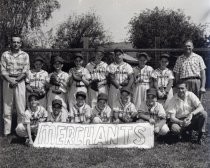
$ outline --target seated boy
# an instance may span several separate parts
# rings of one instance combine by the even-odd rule
[[[80,91],[76,93],[76,104],[75,104],[71,107],[70,108],[70,112],[68,118],[69,118],[69,122],[74,123],[90,123],[91,119],[92,112],[91,107],[87,104],[86,103],[86,93],[82,91]]]
[[[100,93],[98,96],[97,100],[97,104],[96,105],[93,109],[92,114],[93,112],[92,117],[92,123],[109,123],[111,122],[112,112],[111,108],[109,107],[107,103],[108,99],[108,95],[104,93]]]
[[[35,93],[31,93],[28,98],[29,103],[29,107],[25,112],[23,120],[23,123],[18,124],[16,128],[16,132],[18,136],[26,138],[26,145],[33,145],[33,141],[32,136],[36,136],[38,128],[39,123],[47,120],[48,114],[44,107],[40,106],[39,103],[38,99],[39,95]]]
[[[157,134],[162,135],[166,135],[169,131],[169,129],[166,123],[166,114],[162,104],[158,103],[157,100],[157,90],[153,88],[147,90],[147,100],[141,104],[139,108],[138,109],[138,113],[137,118],[140,119],[136,121],[139,122],[144,122],[146,121],[153,125],[154,125],[154,132]]]
[[[48,117],[48,121],[51,122],[65,122],[67,121],[67,117],[66,112],[62,107],[63,107],[62,105],[62,101],[59,99],[54,99],[52,102],[52,111],[53,112],[49,113]]]
[[[113,111],[114,115],[114,123],[126,123],[133,122],[133,120],[135,117],[137,113],[137,111],[134,104],[131,101],[131,95],[132,93],[130,89],[126,87],[123,87],[120,91],[120,97],[117,103],[115,104],[114,105]]]

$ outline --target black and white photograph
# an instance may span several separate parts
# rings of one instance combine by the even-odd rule
[[[197,1],[187,0],[0,0],[0,168],[130,168],[210,168],[210,133],[210,0]]]

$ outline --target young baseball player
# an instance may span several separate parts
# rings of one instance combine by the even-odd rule
[[[90,105],[92,108],[96,105],[97,101],[97,97],[99,93],[106,93],[108,92],[107,85],[107,79],[106,79],[108,74],[107,70],[108,64],[100,60],[103,58],[104,54],[104,50],[101,48],[96,48],[95,52],[94,53],[95,55],[94,60],[87,64],[86,67],[90,73],[91,77],[90,80],[90,84],[88,90],[88,101]]]
[[[166,114],[162,104],[158,103],[157,100],[157,90],[153,88],[147,90],[147,99],[146,101],[141,103],[140,107],[138,109],[138,113],[137,118],[140,119],[136,121],[139,122],[148,122],[153,125],[154,125],[154,130],[155,134],[162,135],[166,135],[169,131],[169,129],[166,123]]]
[[[39,101],[40,105],[44,107],[46,110],[46,87],[48,76],[48,72],[47,72],[44,70],[42,68],[44,64],[43,58],[39,57],[36,57],[34,61],[34,69],[30,70],[27,76],[26,81],[27,97],[32,93],[34,93],[34,92],[38,94],[40,98]]]
[[[138,66],[134,68],[134,75],[133,92],[133,101],[137,109],[141,104],[141,103],[145,101],[146,99],[146,90],[148,90],[152,85],[152,80],[151,76],[153,69],[151,66],[146,65],[149,59],[149,57],[147,53],[143,52],[144,53],[138,53],[137,56],[139,63],[139,65]]]
[[[76,104],[75,104],[71,107],[70,108],[70,112],[68,118],[69,118],[69,122],[74,123],[89,123],[91,122],[91,118],[92,112],[91,107],[87,104],[86,103],[86,93],[82,91],[80,91],[76,93]]]
[[[61,57],[57,56],[52,61],[54,69],[54,73],[53,71],[49,76],[49,88],[47,104],[48,104],[47,107],[48,112],[52,112],[52,101],[55,99],[60,99],[62,102],[63,110],[67,112],[67,92],[69,80],[69,76],[67,72],[62,71],[62,69],[64,61]]]
[[[69,72],[70,82],[69,81],[70,89],[68,93],[68,100],[69,108],[73,106],[76,102],[76,93],[80,91],[87,93],[87,86],[89,85],[89,81],[91,77],[89,71],[85,68],[83,66],[83,55],[79,53],[76,53],[74,59],[75,67],[71,68]]]
[[[109,76],[110,82],[109,99],[108,99],[110,107],[113,109],[115,103],[119,101],[118,100],[120,96],[120,89],[123,87],[128,86],[126,87],[131,87],[131,86],[133,82],[133,70],[131,66],[127,63],[123,61],[123,51],[120,49],[115,49],[114,52],[114,58],[115,62],[110,64],[108,67]]]
[[[171,57],[167,54],[162,54],[160,57],[160,67],[153,71],[151,76],[153,77],[154,81],[154,86],[157,90],[158,102],[165,106],[169,100],[173,97],[173,91],[172,89],[174,77],[173,72],[167,68],[167,67],[169,63],[169,57]]]
[[[29,108],[25,111],[24,115],[23,122],[18,124],[16,128],[16,132],[18,136],[27,138],[26,139],[26,145],[32,145],[33,143],[33,141],[32,136],[36,136],[38,128],[38,126],[40,122],[44,122],[47,120],[48,114],[44,107],[40,106],[39,103],[38,99],[39,97],[37,93],[31,93],[28,98],[29,104]]]
[[[97,104],[96,105],[93,109],[92,114],[92,123],[110,123],[111,121],[112,115],[112,111],[110,107],[109,107],[107,103],[108,101],[108,95],[103,93],[100,93],[98,96]]]
[[[115,103],[113,109],[114,119],[114,123],[126,123],[133,122],[133,120],[137,114],[137,111],[134,104],[131,101],[131,95],[132,93],[130,89],[126,87],[123,87],[120,91],[120,98],[116,104]]]
[[[54,99],[52,102],[52,113],[49,113],[47,121],[52,122],[67,122],[67,116],[68,118],[66,111],[65,112],[62,108],[62,101],[59,99]]]

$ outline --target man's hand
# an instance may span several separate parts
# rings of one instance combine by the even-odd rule
[[[155,127],[154,130],[155,133],[159,133],[160,132],[160,128],[159,127]]]
[[[73,72],[72,75],[74,80],[79,81],[83,80],[82,79],[82,74],[81,73]]]
[[[9,87],[11,88],[15,88],[18,84],[18,82],[14,80],[10,79],[12,80],[9,80]]]
[[[33,91],[32,87],[29,85],[27,85],[26,88],[28,92],[32,93]]]

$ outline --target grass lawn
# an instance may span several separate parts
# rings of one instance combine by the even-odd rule
[[[50,167],[48,168],[57,167],[67,168],[74,167],[72,168],[78,167],[83,168],[92,167],[121,167],[131,167],[162,168],[206,168],[210,166],[207,161],[208,157],[208,147],[190,143],[188,142],[179,142],[175,144],[156,144],[154,148],[149,150],[139,149],[108,149],[104,148],[86,149],[57,149],[53,148],[49,149],[45,148],[31,148],[27,147],[22,144],[9,144],[4,138],[0,138],[0,167],[16,168],[35,167],[39,168],[44,167]]]

